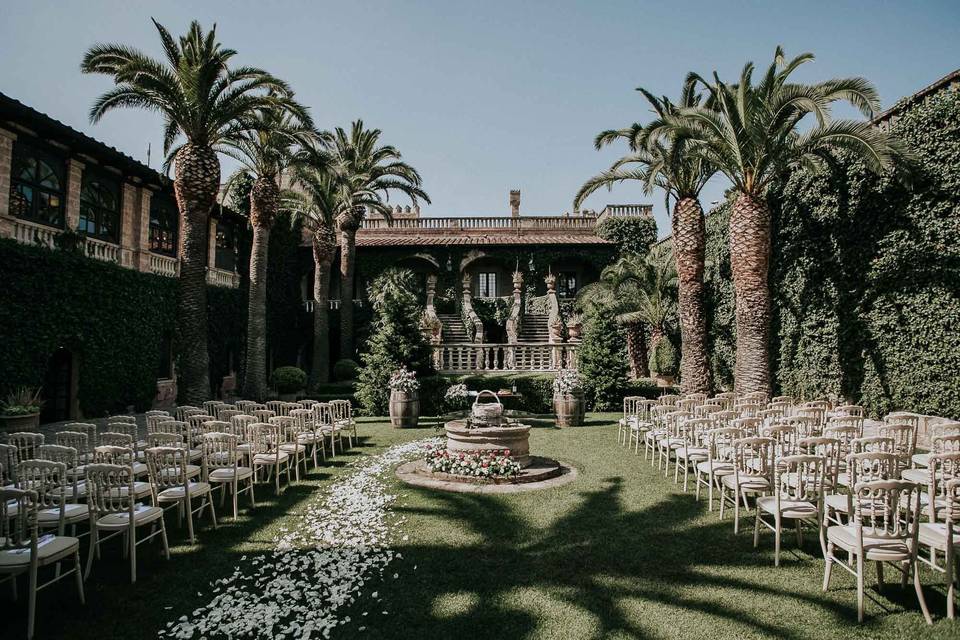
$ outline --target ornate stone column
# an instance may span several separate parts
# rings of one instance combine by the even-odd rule
[[[513,297],[510,315],[506,322],[506,331],[509,343],[514,344],[518,342],[521,328],[523,304],[522,295],[523,277],[521,272],[515,271],[512,276],[513,290]]]
[[[462,311],[463,315],[463,319],[472,342],[479,343],[484,343],[484,334],[482,322],[472,306],[472,293],[471,289],[472,281],[471,275],[464,271],[462,280],[463,294]]]
[[[562,332],[563,327],[559,309],[559,304],[556,291],[556,276],[551,273],[545,277],[545,283],[547,287],[547,302],[548,316],[549,338],[549,343],[560,343],[563,341]]]
[[[67,163],[67,175],[65,217],[65,230],[75,231],[79,225],[80,209],[80,193],[81,189],[83,172],[85,165],[81,162],[72,157]]]
[[[137,231],[136,245],[137,247],[136,259],[137,269],[142,272],[151,272],[150,257],[150,242],[149,238],[150,226],[150,211],[152,198],[153,194],[152,190],[144,186],[139,189],[140,194],[137,223],[136,225]]]
[[[125,267],[139,269],[139,248],[137,232],[139,225],[140,212],[139,189],[135,184],[124,182],[121,186],[121,211],[119,243],[120,247],[120,264]]]

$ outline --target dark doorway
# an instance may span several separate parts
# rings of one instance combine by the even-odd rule
[[[49,361],[42,393],[45,403],[42,410],[41,422],[46,423],[71,419],[73,384],[73,356],[69,350],[61,347],[54,352]]]

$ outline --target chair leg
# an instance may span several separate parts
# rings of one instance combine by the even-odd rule
[[[170,557],[168,540],[164,522],[162,518],[160,520],[160,528],[161,538],[163,545],[164,555],[165,559],[169,561]]]
[[[885,585],[884,584],[884,579],[883,562],[879,560],[875,562],[876,566],[878,589],[883,589]]]
[[[192,502],[189,496],[185,495],[185,496],[181,504],[185,507],[188,529],[188,535],[191,544],[195,544],[195,538],[192,514]]]
[[[232,498],[233,518],[235,522],[238,517],[238,483],[235,479],[231,485],[232,491]]]
[[[782,520],[780,515],[778,512],[775,516],[775,567],[779,567],[780,554],[782,535]],[[759,509],[755,510],[759,513]]]
[[[922,587],[920,581],[919,572],[915,566],[913,568],[915,590],[925,619],[928,625],[932,625],[932,619],[930,614],[922,591]],[[915,558],[914,561],[910,564],[915,564]]]
[[[755,517],[753,537],[753,546],[756,550],[759,544],[759,535],[761,518],[759,508],[755,513]]]
[[[129,552],[131,579],[131,584],[136,583],[136,527],[131,527],[132,530],[128,533],[129,548]]]
[[[91,527],[88,555],[86,569],[84,573],[84,580],[88,579],[92,569],[93,560],[98,546],[98,529],[94,523]]]
[[[81,568],[81,564],[79,548],[74,552],[74,568],[75,580],[79,597],[81,604],[85,604],[85,596],[83,584],[83,574]]]
[[[856,560],[856,568],[857,596],[858,618],[858,622],[862,622],[864,617],[864,560],[862,555],[858,554]]]
[[[822,589],[825,593],[828,590],[833,562],[833,544],[829,543],[825,556],[825,565],[823,585]]]
[[[740,506],[740,490],[738,486],[734,491],[734,532],[736,536],[739,530]]]
[[[34,634],[35,616],[37,588],[38,568],[35,558],[31,563],[30,567],[29,576],[28,616],[28,628],[27,635],[28,639],[32,639]]]
[[[250,484],[249,493],[250,493],[251,509],[256,507],[255,501],[254,488],[255,483],[251,477]]]
[[[214,508],[212,490],[211,488],[211,492],[207,494],[207,503],[209,508],[210,514],[214,529],[218,528],[217,527],[217,523],[216,516]]]
[[[955,604],[954,606],[955,592],[954,561],[952,549],[949,544],[945,557],[945,576],[947,591],[947,617],[951,620],[955,619]]]

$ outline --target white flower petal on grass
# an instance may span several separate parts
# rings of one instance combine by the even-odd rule
[[[295,526],[279,526],[273,553],[252,557],[242,556],[232,575],[211,582],[223,588],[205,605],[159,631],[159,637],[184,639],[226,637],[281,638],[329,637],[331,630],[350,621],[350,617],[338,618],[337,610],[356,601],[365,583],[377,576],[382,577],[387,566],[400,555],[389,548],[393,528],[403,523],[401,518],[388,519],[388,511],[398,496],[387,493],[383,475],[397,464],[421,456],[425,445],[438,442],[434,439],[397,445],[378,455],[364,458],[353,464],[355,471],[322,490],[303,508]]]

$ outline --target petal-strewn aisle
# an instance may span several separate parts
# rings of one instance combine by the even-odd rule
[[[403,520],[389,516],[389,508],[397,496],[388,492],[383,476],[397,464],[416,458],[430,440],[421,440],[394,446],[381,454],[365,458],[353,464],[355,470],[317,494],[296,519],[293,527],[282,528],[272,555],[244,556],[231,576],[214,581],[211,585],[215,597],[207,604],[169,623],[159,634],[162,638],[245,637],[300,638],[327,636],[336,626],[349,622],[349,618],[338,618],[338,611],[355,600],[366,582],[381,575],[397,554],[389,547],[392,528]]]

